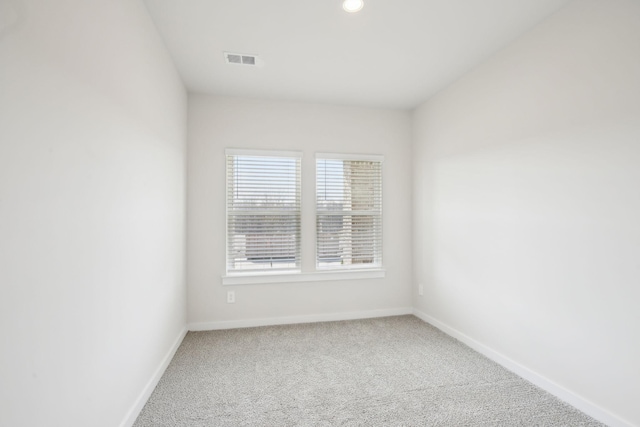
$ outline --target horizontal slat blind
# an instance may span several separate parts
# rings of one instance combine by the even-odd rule
[[[300,270],[300,215],[301,203],[300,158],[262,155],[227,154],[227,272],[247,271]]]
[[[382,263],[382,162],[375,160],[362,160],[340,159],[331,154],[330,158],[316,158],[316,195],[317,199],[316,226],[317,257],[316,262],[318,268],[365,268],[380,267]]]

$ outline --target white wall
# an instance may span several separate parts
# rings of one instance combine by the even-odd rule
[[[184,260],[186,105],[186,93],[142,3],[128,0],[88,1],[0,0],[0,426],[65,426],[113,427],[120,424],[185,326],[186,293]]]
[[[410,175],[410,116],[409,112],[233,98],[189,95],[188,180],[188,310],[190,323],[204,323],[204,328],[216,326],[216,322],[228,322],[246,319],[270,319],[293,316],[325,315],[411,307]],[[314,265],[315,152],[363,153],[384,155],[383,178],[383,218],[385,278],[342,281],[223,286],[220,279],[225,273],[225,151],[226,147],[302,151],[302,209],[302,271],[313,271]],[[229,289],[236,292],[236,304],[226,304],[226,293]]]
[[[640,2],[632,0],[579,0],[565,8],[419,108],[414,114],[414,251],[415,283],[427,286],[423,298],[414,291],[415,306],[423,312],[611,413],[610,419],[623,426],[624,420],[640,426],[640,308],[640,70]]]

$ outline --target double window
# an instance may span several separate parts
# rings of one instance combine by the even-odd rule
[[[301,154],[294,152],[280,152],[245,150],[226,150],[227,189],[227,273],[256,272],[301,271]],[[344,270],[382,267],[382,157],[329,154],[317,154],[315,172],[316,189],[315,234],[316,249],[315,262],[317,270]]]

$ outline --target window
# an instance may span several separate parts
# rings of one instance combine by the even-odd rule
[[[380,268],[382,264],[382,156],[355,156],[324,154],[316,154],[316,264],[318,269]]]
[[[300,241],[301,181],[300,177],[301,161],[301,153],[293,153],[242,150],[226,150],[227,196],[227,272],[300,271]]]

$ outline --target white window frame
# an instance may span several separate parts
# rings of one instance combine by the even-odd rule
[[[284,275],[300,273],[302,260],[301,249],[301,229],[302,205],[301,201],[302,197],[301,173],[302,153],[294,151],[260,150],[240,149],[225,149],[225,174],[226,178],[225,183],[225,262],[226,277],[231,278],[239,276],[261,276]],[[230,270],[229,267],[231,263],[229,256],[229,217],[230,213],[229,198],[230,184],[229,180],[228,159],[229,156],[249,157],[284,158],[295,159],[298,163],[297,189],[298,195],[298,207],[297,214],[298,222],[297,226],[298,230],[298,237],[295,262],[296,266],[294,268],[280,269],[276,268],[272,269],[242,269]]]
[[[304,246],[303,241],[309,239],[313,239],[315,248],[316,228],[315,224],[316,214],[316,164],[313,158],[313,165],[304,165],[301,152],[294,151],[241,149],[227,148],[225,152],[225,272],[221,279],[222,285],[227,286],[267,284],[274,284],[352,280],[385,278],[386,274],[385,269],[381,267],[366,269],[362,268],[352,269],[301,271],[284,271],[280,270],[270,271],[260,271],[244,270],[231,272],[227,271],[228,262],[227,258],[228,254],[228,205],[228,178],[226,169],[227,165],[226,155],[268,156],[273,157],[299,157],[301,161],[301,201],[310,196],[304,190],[305,168],[313,168],[313,207],[305,208],[304,203],[301,203],[301,226],[306,222],[314,223],[313,227],[309,228],[305,234],[305,227],[301,228],[300,240],[301,240],[300,264],[303,269],[306,264],[314,265],[317,254],[313,254],[314,260],[305,260]],[[332,155],[344,160],[360,160],[383,161],[383,156],[377,155],[335,154],[318,153],[315,156],[325,156]]]
[[[316,189],[315,194],[315,256],[316,270],[319,272],[351,272],[367,270],[382,271],[383,267],[383,231],[382,227],[383,217],[383,204],[382,197],[384,156],[380,155],[345,154],[333,153],[316,153],[315,157],[314,168],[316,172],[315,179],[315,185]],[[365,211],[374,217],[374,227],[379,227],[379,245],[374,252],[374,261],[370,264],[328,265],[322,266],[319,254],[319,216],[330,214],[331,211],[319,209],[318,202],[318,160],[360,161],[364,161],[380,163],[379,192],[377,196],[379,203],[379,209]],[[343,210],[339,213],[335,213],[336,216],[350,216],[347,210]],[[364,212],[357,212],[363,215]]]

